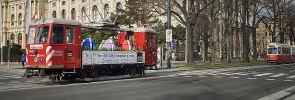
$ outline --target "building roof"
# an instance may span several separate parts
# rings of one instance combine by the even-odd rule
[[[60,24],[73,25],[77,25],[81,26],[82,25],[79,21],[66,19],[62,18],[42,18],[44,19],[33,21],[29,24],[31,25],[42,24]]]

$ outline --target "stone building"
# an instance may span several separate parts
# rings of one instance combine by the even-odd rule
[[[24,31],[25,29],[25,16],[26,4],[26,0],[2,0],[2,19],[3,23],[2,24],[3,28],[1,40],[2,46],[6,45],[6,41],[9,40],[14,43],[17,44],[21,45],[22,48],[25,48],[25,39],[26,35]],[[32,17],[35,12],[39,15],[41,11],[43,16],[45,15],[46,17],[47,7],[47,0],[31,0],[31,7]]]

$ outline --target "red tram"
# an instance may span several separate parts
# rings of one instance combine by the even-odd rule
[[[274,43],[269,43],[269,45],[267,47],[267,63],[274,63],[278,64],[287,63],[291,63],[295,62],[295,46],[286,44]]]
[[[25,75],[28,77],[35,73],[40,76],[49,76],[49,79],[53,81],[64,79],[65,80],[72,80],[78,78],[82,79],[89,78],[93,78],[102,76],[117,75],[144,75],[145,71],[145,67],[151,67],[156,65],[157,59],[157,54],[156,56],[157,49],[154,42],[156,31],[150,28],[146,27],[141,27],[133,29],[116,29],[111,27],[107,25],[101,26],[83,26],[79,21],[57,18],[46,18],[31,23],[29,27],[28,37],[28,41],[26,44],[26,53],[27,57],[26,66],[26,70]],[[93,50],[81,49],[82,34],[81,29],[83,28],[102,30],[119,31],[117,36],[118,40],[118,44],[117,44],[120,49],[115,51],[111,50]],[[124,49],[122,48],[127,47],[123,45],[128,45],[129,49]],[[125,44],[127,40],[128,44]]]

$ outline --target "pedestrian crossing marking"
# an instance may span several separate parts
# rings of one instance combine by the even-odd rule
[[[291,75],[293,76],[289,76],[286,78],[295,78],[295,75]]]
[[[246,79],[255,79],[257,78],[253,78],[249,77],[249,78]]]
[[[284,76],[289,74],[281,73],[280,74],[276,74],[269,77],[279,77]]]
[[[265,76],[273,74],[274,73],[264,73],[255,75],[253,76]]]
[[[276,80],[274,79],[266,78],[266,80]]]
[[[285,81],[292,82],[294,80],[283,80]]]

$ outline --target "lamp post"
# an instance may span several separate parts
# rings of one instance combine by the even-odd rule
[[[172,31],[170,25],[171,27],[171,0],[168,0],[167,5],[168,6],[167,9],[167,27],[166,33],[167,31],[167,30],[171,32],[168,34],[172,35]],[[171,61],[171,53],[170,55],[171,51],[170,53],[171,42],[170,44],[171,41],[167,41],[167,36],[167,32],[166,34],[166,42],[167,42],[166,45],[168,55],[167,58],[167,68],[171,68],[170,59]],[[172,40],[172,38],[170,39]]]
[[[0,0],[1,1],[0,4],[0,14],[1,12],[0,17],[0,34],[1,40],[0,44],[1,50],[1,65],[3,65],[3,43],[2,30],[2,23],[3,25],[2,20],[2,14],[3,16],[2,11],[2,0]]]

